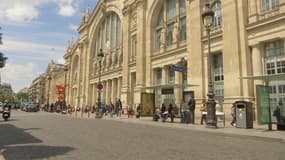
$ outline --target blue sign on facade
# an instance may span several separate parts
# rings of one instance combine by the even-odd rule
[[[173,71],[184,72],[186,69],[186,67],[180,66],[171,65],[170,70]]]

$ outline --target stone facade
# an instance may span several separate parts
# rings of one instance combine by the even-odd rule
[[[233,103],[238,100],[245,100],[253,103],[253,108],[256,108],[255,84],[263,84],[263,81],[242,79],[240,77],[276,74],[285,74],[284,42],[285,36],[285,0],[275,1],[271,0],[268,5],[261,0],[210,0],[211,7],[215,12],[215,18],[211,33],[211,52],[213,59],[212,63],[207,60],[208,44],[206,33],[201,16],[205,2],[200,0],[126,0],[122,1],[114,0],[100,0],[92,13],[88,7],[78,30],[80,37],[76,42],[71,42],[64,57],[68,66],[67,79],[68,86],[67,93],[67,104],[77,107],[84,105],[96,105],[98,94],[97,86],[99,79],[99,63],[102,63],[101,80],[103,84],[102,95],[102,101],[107,104],[115,102],[116,98],[121,98],[124,107],[128,105],[135,106],[141,102],[141,92],[155,93],[155,104],[157,108],[163,103],[174,103],[179,107],[183,97],[183,92],[191,91],[194,93],[198,108],[200,103],[207,98],[208,84],[208,73],[207,64],[211,63],[213,68],[213,74],[216,98],[223,110],[228,114]],[[183,77],[181,72],[171,72],[171,66],[178,64],[183,57],[187,62],[187,76]],[[285,100],[285,89],[281,89],[275,101]],[[285,88],[285,83],[282,79],[270,84]],[[172,88],[174,93],[166,94],[161,94],[163,89]],[[97,56],[101,48],[105,56],[100,62]]]

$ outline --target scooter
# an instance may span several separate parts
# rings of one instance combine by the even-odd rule
[[[4,106],[3,113],[2,112],[2,117],[6,122],[10,117],[10,107],[8,106]]]

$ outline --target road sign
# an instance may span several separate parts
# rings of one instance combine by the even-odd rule
[[[171,65],[170,70],[172,71],[185,72],[186,68],[187,67],[181,66],[179,66]]]
[[[102,88],[103,90],[103,84],[101,82],[97,84],[97,89],[101,90]]]

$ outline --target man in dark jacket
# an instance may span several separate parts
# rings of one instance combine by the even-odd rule
[[[190,111],[190,116],[189,114],[190,122],[191,124],[195,124],[195,107],[196,103],[195,105],[195,99],[191,96],[190,95],[190,99],[188,103]]]

